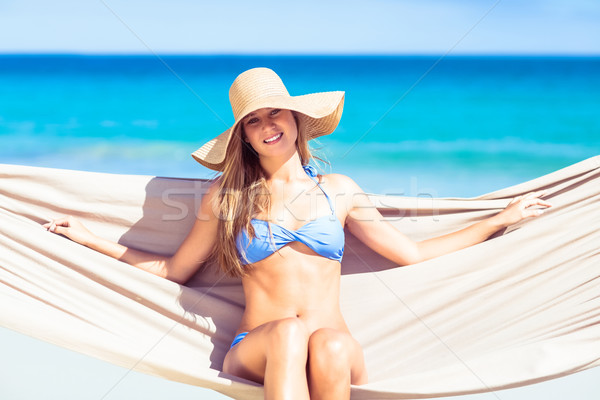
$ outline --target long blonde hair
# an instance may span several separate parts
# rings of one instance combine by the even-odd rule
[[[258,156],[252,147],[244,142],[243,124],[240,124],[238,129],[233,134],[227,149],[223,173],[220,177],[219,194],[217,198],[219,215],[217,238],[213,256],[218,262],[223,272],[231,276],[242,277],[246,274],[244,266],[241,262],[236,243],[237,236],[245,229],[250,238],[254,238],[255,234],[251,220],[261,213],[270,211],[270,194]],[[295,112],[292,111],[296,123],[298,134],[296,144],[297,149],[302,165],[307,165],[313,157],[309,148],[307,136],[304,131]],[[245,249],[241,249],[242,254]]]

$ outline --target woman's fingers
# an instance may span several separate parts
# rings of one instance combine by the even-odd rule
[[[537,208],[538,209],[527,209],[523,210],[523,218],[533,217],[541,215],[545,212],[545,211],[546,210]]]
[[[43,224],[44,228],[53,233],[62,235],[72,240],[81,244],[85,244],[94,238],[94,235],[76,218],[72,216],[64,216]]]
[[[533,206],[552,207],[552,204],[542,199],[535,197],[531,197],[533,198],[526,198],[522,200],[522,203],[525,209],[526,208]]]
[[[43,225],[48,231],[59,233],[63,233],[64,231],[63,227],[67,228],[70,227],[70,221],[71,217],[69,216],[64,216],[66,217],[61,217],[53,220]],[[61,226],[60,232],[56,229]]]
[[[541,216],[547,208],[552,207],[551,203],[539,197],[546,195],[546,191],[534,191],[536,192],[531,192],[515,197],[508,205],[502,213],[507,226],[518,222],[527,218]]]
[[[526,199],[534,197],[539,197],[543,194],[539,194],[542,192],[530,192],[525,194],[514,197],[509,204],[512,204],[520,201]]]
[[[70,228],[59,225],[57,225],[52,232],[57,233],[55,234],[60,234],[65,236],[70,237],[68,234]]]
[[[516,199],[521,200],[525,200],[543,197],[546,193],[546,191],[536,191],[534,192],[530,192],[520,196],[516,197]]]
[[[56,225],[54,220],[51,221],[42,225],[45,228],[49,231],[53,231],[52,232],[55,230]]]
[[[69,216],[65,216],[56,219],[52,221],[55,225],[60,226],[70,226],[70,219],[73,218]]]
[[[530,207],[534,205],[537,205],[545,207],[552,207],[552,204],[540,198],[546,194],[546,191],[537,191],[535,192],[530,192],[526,194],[518,196],[512,199],[509,203],[509,205],[521,202],[521,205],[525,208]]]
[[[535,217],[542,215],[545,211],[545,209],[552,207],[552,204],[544,200],[534,196],[526,197],[521,200],[520,207],[523,210],[521,211],[523,218]]]
[[[509,202],[508,206],[509,205],[513,205],[512,204],[516,203],[521,200],[523,196],[518,196],[514,198]]]
[[[534,199],[536,200],[534,204],[535,205],[543,206],[548,208],[553,206],[552,203],[546,201],[538,198],[539,199]]]

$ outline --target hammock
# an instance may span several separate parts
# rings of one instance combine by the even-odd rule
[[[478,245],[415,265],[399,268],[374,253],[348,233],[342,271],[341,306],[351,331],[363,347],[371,383],[352,389],[352,399],[386,399],[423,398],[484,392],[540,382],[600,365],[600,155],[537,179],[475,198],[447,198],[372,196],[372,200],[389,221],[416,240],[451,232],[499,212],[513,196],[543,188],[554,207],[539,218],[517,224]],[[206,387],[235,398],[263,399],[262,386],[220,372],[222,362],[241,317],[244,301],[239,280],[223,277],[213,265],[207,265],[183,287],[93,251],[43,229],[40,224],[64,214],[76,215],[96,234],[133,247],[163,254],[172,254],[190,229],[207,181],[84,172],[0,164],[0,325],[5,327],[128,368],[180,382]]]

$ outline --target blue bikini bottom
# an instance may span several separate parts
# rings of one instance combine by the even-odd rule
[[[235,336],[235,337],[230,347],[230,349],[232,348],[242,340],[246,337],[245,336],[250,332],[242,332]]]

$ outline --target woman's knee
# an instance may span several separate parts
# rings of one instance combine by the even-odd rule
[[[310,336],[308,344],[309,358],[312,367],[328,370],[337,369],[350,369],[354,345],[354,341],[349,334],[332,329],[324,328],[316,331]]]
[[[309,333],[304,323],[299,318],[287,318],[271,322],[268,328],[268,335],[267,339],[268,343],[267,347],[280,353],[288,353],[293,352],[306,353],[309,337]]]
[[[345,377],[349,377],[352,384],[361,385],[367,383],[368,379],[363,353],[361,346],[350,334],[332,329],[323,328],[316,331],[309,337],[309,368],[312,374],[319,376],[321,380],[333,382],[342,382]]]

